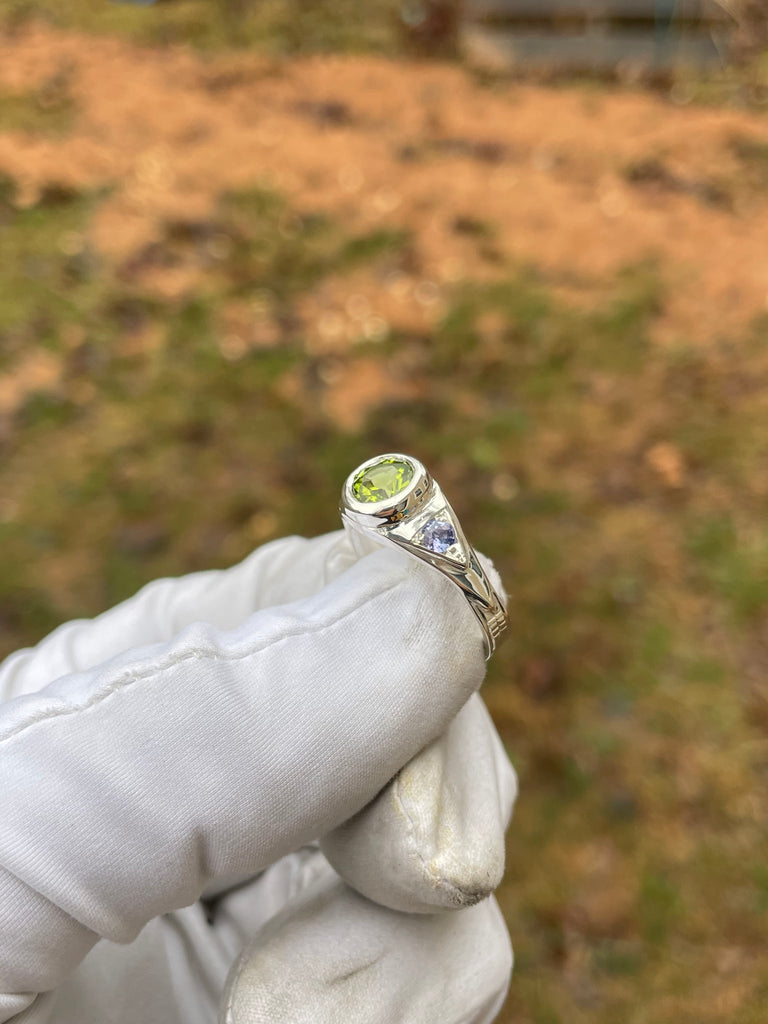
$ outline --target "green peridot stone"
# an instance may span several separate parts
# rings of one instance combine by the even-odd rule
[[[405,489],[413,478],[413,467],[405,461],[389,458],[381,461],[366,469],[361,471],[355,476],[352,488],[354,496],[359,502],[366,503],[380,502],[394,497]]]

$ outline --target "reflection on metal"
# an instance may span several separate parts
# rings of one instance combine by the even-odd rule
[[[471,62],[492,69],[539,66],[569,69],[607,70],[624,68],[639,71],[670,68],[679,64],[710,66],[722,64],[727,56],[728,44],[735,22],[724,6],[711,0],[465,0],[461,32],[462,48]]]

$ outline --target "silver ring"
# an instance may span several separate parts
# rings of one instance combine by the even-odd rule
[[[364,555],[374,545],[393,543],[437,569],[459,586],[482,627],[488,659],[508,628],[508,617],[504,603],[492,586],[473,549],[467,540],[456,515],[436,482],[417,458],[399,453],[389,453],[367,460],[351,473],[344,484],[340,508],[343,523],[357,552]]]

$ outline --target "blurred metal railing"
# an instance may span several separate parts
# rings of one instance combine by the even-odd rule
[[[727,57],[728,39],[735,21],[724,7],[712,0],[466,0],[461,31],[461,45],[470,60],[489,66],[539,65],[598,70],[625,67],[640,70],[669,68],[680,64],[706,66],[722,64]]]
[[[403,0],[401,11],[406,28],[429,49],[429,41],[437,43],[449,33],[454,33],[454,41],[474,63],[501,69],[536,66],[604,70],[626,66],[641,69],[667,69],[679,64],[706,66],[722,64],[728,56],[729,39],[737,22],[724,3],[713,0]]]

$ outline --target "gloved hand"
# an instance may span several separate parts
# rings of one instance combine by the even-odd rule
[[[515,776],[476,690],[485,674],[481,631],[461,592],[438,572],[391,548],[357,560],[342,531],[308,541],[295,537],[267,544],[233,569],[158,581],[94,620],[67,623],[31,650],[18,651],[0,666],[0,952],[0,1022],[19,1024],[213,1024],[273,1024],[332,1021],[413,1024],[481,1024],[494,1018],[504,998],[512,963],[508,937],[492,892],[503,871],[503,836],[516,791]]]

